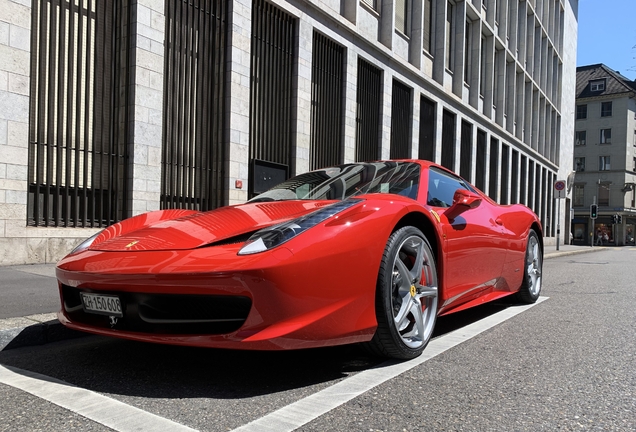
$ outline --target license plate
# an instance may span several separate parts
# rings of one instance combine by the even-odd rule
[[[123,317],[120,299],[116,296],[96,294],[86,293],[81,293],[81,297],[83,305],[85,311],[90,313],[101,314],[110,316]]]

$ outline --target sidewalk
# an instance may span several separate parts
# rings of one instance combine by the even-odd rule
[[[77,337],[85,336],[86,334],[68,329],[60,324],[57,319],[56,310],[49,313],[40,313],[19,317],[0,319],[0,351],[27,346],[36,345]],[[0,277],[2,289],[7,292],[16,291],[24,288],[26,279],[32,283],[43,283],[50,285],[56,299],[57,295],[55,276],[55,264],[35,264],[37,265],[0,266]],[[602,247],[562,245],[556,251],[556,245],[545,246],[544,253],[545,259],[597,251],[607,249]]]

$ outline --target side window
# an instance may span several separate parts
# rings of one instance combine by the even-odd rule
[[[429,172],[427,203],[428,205],[438,207],[449,207],[452,205],[455,192],[459,189],[474,191],[468,184],[461,179],[450,175],[444,172],[431,168]]]

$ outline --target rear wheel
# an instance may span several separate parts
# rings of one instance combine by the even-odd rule
[[[421,231],[414,227],[408,226],[398,230],[390,236],[385,249],[376,285],[376,315],[378,327],[373,338],[369,343],[370,350],[379,355],[401,359],[410,359],[420,355],[429,341],[434,328],[438,307],[438,294],[437,275],[434,257],[430,245]]]
[[[542,282],[542,270],[543,256],[538,236],[534,230],[530,229],[527,243],[524,267],[524,276],[521,287],[516,298],[525,303],[534,303],[539,298]]]

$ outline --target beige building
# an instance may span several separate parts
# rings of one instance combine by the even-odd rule
[[[553,183],[569,174],[573,151],[576,41],[578,0],[209,0],[205,1],[159,0],[75,0],[67,3],[48,0],[0,0],[0,264],[55,262],[77,242],[108,225],[141,212],[178,207],[205,210],[240,202],[290,175],[336,163],[389,158],[419,158],[433,160],[456,171],[500,203],[525,203],[541,217],[547,244],[556,242],[557,202],[564,223],[569,205],[553,199]]]
[[[634,230],[636,226],[636,81],[632,81],[602,64],[577,67],[576,114],[574,161],[575,177],[572,202],[574,214],[572,235],[576,244],[611,244],[615,245],[634,244]],[[594,220],[589,209],[595,203],[598,216]]]

